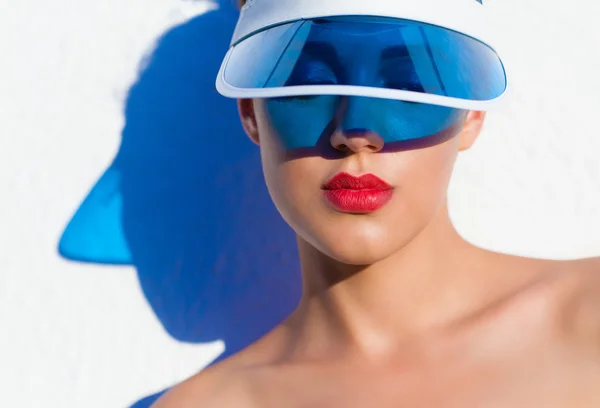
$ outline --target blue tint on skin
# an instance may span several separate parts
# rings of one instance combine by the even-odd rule
[[[315,147],[318,141],[335,118],[337,110],[342,110],[336,128],[343,131],[362,129],[374,132],[381,136],[386,143],[417,139],[432,136],[445,130],[464,117],[464,111],[440,106],[376,98],[358,97],[344,97],[324,95],[307,98],[291,98],[271,99],[266,101],[266,110],[272,126],[277,133],[285,149],[293,149]],[[343,98],[347,101],[341,104]]]
[[[334,96],[324,95],[315,97],[303,98],[293,98],[271,99],[266,101],[266,111],[270,119],[272,127],[277,133],[284,148],[289,150],[293,149],[316,146],[317,142],[329,124],[333,119],[338,108],[340,97]]]
[[[293,149],[315,147],[334,120],[335,128],[343,131],[362,129],[377,133],[387,142],[405,141],[434,135],[448,128],[465,115],[463,110],[434,105],[370,97],[320,95],[277,98],[266,100],[266,111],[285,149]],[[299,58],[286,85],[326,84],[331,85],[349,83],[365,86],[375,86],[424,92],[411,59],[403,45],[398,43],[398,36],[390,36],[389,31],[398,31],[397,27],[368,24],[354,24],[347,31],[343,25],[324,25],[314,24]],[[371,45],[367,50],[362,46],[360,54],[356,53],[356,42],[364,43],[366,37]]]

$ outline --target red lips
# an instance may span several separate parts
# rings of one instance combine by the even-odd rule
[[[376,211],[388,203],[392,197],[393,191],[392,187],[384,181],[372,174],[368,174],[358,177],[353,176],[347,173],[339,173],[323,187],[325,197],[338,211],[352,213],[371,213]]]

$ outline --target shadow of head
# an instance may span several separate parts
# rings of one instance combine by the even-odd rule
[[[136,268],[141,288],[150,306],[167,332],[177,341],[199,343],[223,340],[226,350],[215,363],[247,346],[286,317],[296,305],[302,291],[295,235],[282,219],[272,203],[264,182],[258,149],[245,135],[239,122],[235,101],[220,96],[215,89],[215,79],[222,59],[228,47],[238,14],[231,0],[223,0],[220,8],[203,14],[169,30],[158,40],[152,53],[142,61],[139,77],[130,90],[125,106],[125,122],[120,149],[113,163],[85,200],[65,231],[59,246],[61,255],[73,260],[110,264],[131,264]],[[148,407],[159,394],[141,399],[134,407]]]
[[[68,259],[107,264],[134,264],[144,295],[167,332],[177,340],[185,342],[209,342],[222,339],[227,347],[223,357],[242,348],[281,321],[294,307],[301,291],[295,234],[283,221],[270,199],[263,178],[259,151],[244,134],[239,121],[235,101],[220,96],[215,90],[215,79],[222,59],[227,49],[238,13],[230,3],[172,28],[158,40],[152,53],[142,61],[139,77],[130,90],[125,106],[125,122],[120,149],[113,163],[89,194],[67,227],[59,245],[59,252]]]
[[[122,137],[122,145],[113,165],[121,174],[122,214],[123,229],[143,291],[154,311],[171,336],[184,342],[203,342],[221,339],[225,342],[228,354],[242,347],[281,320],[291,311],[300,293],[300,285],[294,234],[280,217],[269,197],[262,174],[259,151],[245,136],[239,123],[235,101],[224,98],[216,92],[214,82],[237,18],[235,10],[226,8],[209,12],[171,30],[160,39],[153,53],[146,61],[138,81],[131,89],[126,105],[126,123]]]

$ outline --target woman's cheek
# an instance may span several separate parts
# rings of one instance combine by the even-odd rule
[[[339,101],[339,96],[316,96],[308,98],[284,98],[265,101],[265,112],[274,134],[276,134],[283,148],[287,150],[315,147],[323,134],[335,116]]]

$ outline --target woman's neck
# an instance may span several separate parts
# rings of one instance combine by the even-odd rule
[[[322,353],[330,355],[332,351],[346,353],[352,350],[372,356],[386,355],[404,339],[421,335],[429,330],[449,324],[479,307],[483,307],[493,294],[490,289],[496,285],[494,277],[488,275],[481,268],[484,251],[473,246],[460,237],[450,221],[447,207],[445,204],[429,225],[414,239],[397,252],[373,265],[363,266],[344,265],[322,254],[309,244],[299,238],[299,250],[303,274],[304,294],[297,309],[285,323],[293,343],[293,353],[316,356]]]

